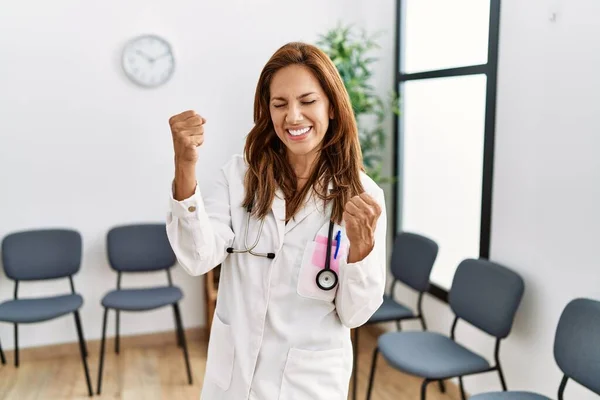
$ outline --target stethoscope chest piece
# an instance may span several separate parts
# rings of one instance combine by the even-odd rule
[[[316,280],[317,286],[321,289],[327,291],[332,289],[337,285],[338,277],[334,270],[328,269],[322,269],[317,275]]]
[[[331,256],[331,250],[333,229],[334,223],[330,220],[326,252],[325,266],[316,276],[316,283],[318,287],[322,290],[326,291],[331,290],[336,287],[338,281],[338,277],[335,271],[330,268]],[[336,242],[339,244],[339,237]]]

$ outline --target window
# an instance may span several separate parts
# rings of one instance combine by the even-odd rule
[[[489,25],[490,1],[485,0],[404,0],[404,26],[403,35],[405,51],[402,57],[404,61],[404,73],[410,73],[438,70],[464,66],[486,64],[488,57]]]
[[[457,266],[464,258],[488,258],[491,208],[491,184],[493,159],[499,8],[499,0],[398,0],[398,69],[397,87],[401,95],[401,112],[396,125],[396,148],[395,163],[398,180],[396,184],[396,232],[404,230],[423,234],[435,240],[440,246],[438,257],[431,275],[432,293],[445,300]]]

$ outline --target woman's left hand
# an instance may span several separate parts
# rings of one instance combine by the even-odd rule
[[[374,246],[375,242],[375,230],[379,216],[381,215],[381,209],[378,203],[371,196],[366,193],[361,194],[353,197],[346,203],[343,217],[346,227],[346,234],[350,242],[350,250],[348,258],[349,263],[357,262],[362,260],[370,253]]]

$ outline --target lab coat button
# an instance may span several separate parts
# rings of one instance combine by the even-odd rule
[[[190,212],[194,212],[196,209],[196,207],[194,206],[190,206],[189,208],[188,206],[188,211]]]

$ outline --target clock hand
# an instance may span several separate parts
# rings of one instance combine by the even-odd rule
[[[157,60],[165,57],[166,56],[170,55],[170,53],[171,52],[167,51],[165,53],[155,58],[154,60]]]
[[[147,61],[152,62],[155,60],[149,56],[138,49],[136,49],[136,53],[140,55],[147,60]]]

